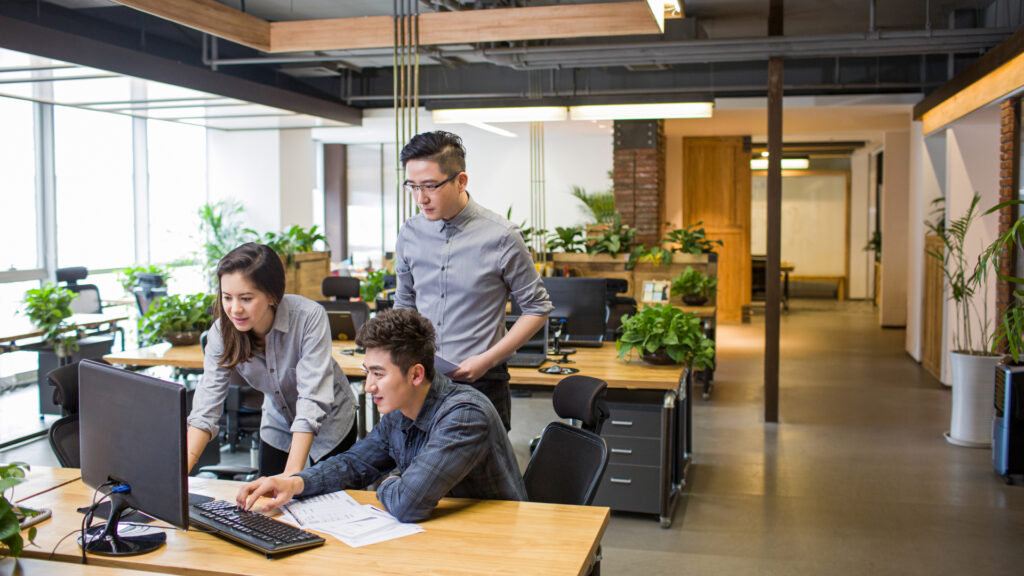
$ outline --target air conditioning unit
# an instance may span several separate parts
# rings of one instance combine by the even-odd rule
[[[1024,475],[1024,366],[1015,366],[1002,362],[995,368],[995,382],[993,432],[993,464],[996,472],[1004,477],[1008,483],[1012,484],[1015,476]]]

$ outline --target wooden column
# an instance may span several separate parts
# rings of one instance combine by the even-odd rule
[[[782,139],[783,61],[781,57],[773,57],[769,59],[767,92],[768,102],[768,148],[769,156],[767,178],[766,307],[765,360],[765,400],[764,415],[766,423],[777,423],[779,419],[780,312],[780,295],[781,287],[779,282],[781,261],[781,198],[782,188],[781,175]],[[783,32],[783,0],[770,0],[769,17],[769,36],[781,36]]]
[[[349,255],[347,239],[347,206],[348,202],[347,187],[347,147],[343,144],[323,144],[324,181],[325,233],[334,261],[339,261],[347,259]]]
[[[647,120],[643,121],[614,121],[614,153],[613,176],[616,209],[621,213],[623,223],[635,228],[637,241],[649,246],[660,244],[662,226],[661,219],[665,190],[665,140],[663,120]]]

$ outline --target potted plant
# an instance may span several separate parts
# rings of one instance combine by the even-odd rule
[[[125,294],[131,295],[138,282],[138,276],[141,274],[159,274],[165,281],[171,278],[170,268],[151,264],[138,266],[127,267],[120,271],[117,276],[118,283],[122,286]]]
[[[680,364],[686,367],[688,371],[710,369],[714,363],[714,342],[706,336],[698,316],[683,311],[670,305],[652,305],[644,307],[632,316],[626,315],[622,316],[622,334],[616,342],[619,358],[623,358],[632,351],[636,351],[644,361],[655,364]]]
[[[36,289],[28,289],[23,300],[25,306],[22,312],[26,315],[35,327],[44,332],[43,338],[46,346],[52,346],[59,360],[58,364],[64,364],[63,360],[70,357],[78,348],[75,324],[64,321],[72,315],[71,302],[78,296],[74,292],[52,283],[48,283]]]
[[[685,253],[697,255],[714,253],[716,245],[721,247],[724,243],[720,240],[711,240],[707,239],[705,229],[701,226],[703,221],[699,221],[695,224],[688,227],[670,230],[662,241],[662,243],[672,244],[671,252]]]
[[[191,295],[172,295],[161,297],[153,302],[148,313],[142,317],[140,324],[140,338],[149,344],[156,344],[162,339],[174,345],[188,345],[198,343],[202,331],[208,329],[212,323],[212,317],[209,311],[214,301],[214,296],[207,294],[195,294]]]
[[[637,244],[635,238],[635,230],[621,221],[621,214],[617,210],[614,215],[613,220],[607,228],[588,240],[587,247],[587,253],[592,256],[606,254],[614,258],[621,254],[630,253]]]
[[[929,255],[942,263],[942,271],[949,294],[948,299],[954,302],[953,329],[953,345],[950,354],[953,394],[950,432],[945,433],[947,440],[954,445],[972,447],[984,447],[991,444],[992,402],[992,386],[994,370],[999,358],[993,351],[995,337],[988,316],[987,287],[989,266],[984,253],[973,261],[969,260],[966,249],[967,236],[971,226],[978,217],[980,195],[976,193],[964,215],[948,224],[941,236],[944,252],[928,251]],[[980,307],[975,301],[975,294],[981,294],[983,301]]]
[[[217,285],[216,268],[221,258],[233,249],[246,242],[259,240],[259,234],[241,224],[241,215],[245,209],[236,200],[227,200],[203,205],[198,211],[200,223],[199,228],[203,241],[202,266],[211,292]]]
[[[584,238],[584,232],[582,227],[556,227],[547,241],[547,249],[552,252],[559,251],[565,253],[581,253],[585,251],[586,244]]]
[[[29,469],[29,465],[23,462],[13,462],[5,465],[0,465],[0,545],[0,556],[7,554],[13,557],[17,557],[21,554],[24,543],[21,533],[22,527],[31,522],[32,517],[40,515],[43,511],[18,506],[14,501],[14,487],[25,481],[25,473]],[[29,543],[33,542],[36,534],[36,527],[30,526],[27,533]]]
[[[673,295],[679,295],[684,303],[691,306],[702,306],[714,295],[717,285],[717,279],[708,276],[688,265],[685,270],[672,280],[671,289]]]
[[[364,302],[373,303],[378,295],[384,290],[384,277],[389,274],[393,274],[390,270],[383,268],[374,270],[370,270],[360,282],[360,296]]]
[[[615,210],[615,203],[614,192],[610,190],[603,192],[587,193],[584,187],[573,185],[571,194],[582,203],[587,216],[589,216],[592,222],[599,224],[610,223],[614,220]],[[609,170],[609,179],[611,179],[611,173]]]

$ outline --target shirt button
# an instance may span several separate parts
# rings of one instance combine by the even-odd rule
[[[445,297],[444,293],[443,293],[439,296],[443,299]]]
[[[445,270],[445,266],[441,266],[441,270],[443,271]]]

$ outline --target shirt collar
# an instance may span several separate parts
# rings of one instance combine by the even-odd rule
[[[279,303],[275,312],[275,318],[271,328],[271,330],[277,330],[285,333],[289,333],[289,324],[290,314],[286,299],[282,298],[282,301]]]
[[[432,421],[443,398],[450,392],[454,385],[450,379],[439,372],[435,371],[435,375],[432,381],[430,388],[422,406],[415,420],[410,424],[425,432],[429,431]]]
[[[444,231],[447,227],[451,227],[459,231],[465,230],[465,226],[479,211],[479,205],[472,199],[467,190],[468,201],[465,207],[455,216],[449,220],[438,220],[438,232]]]

